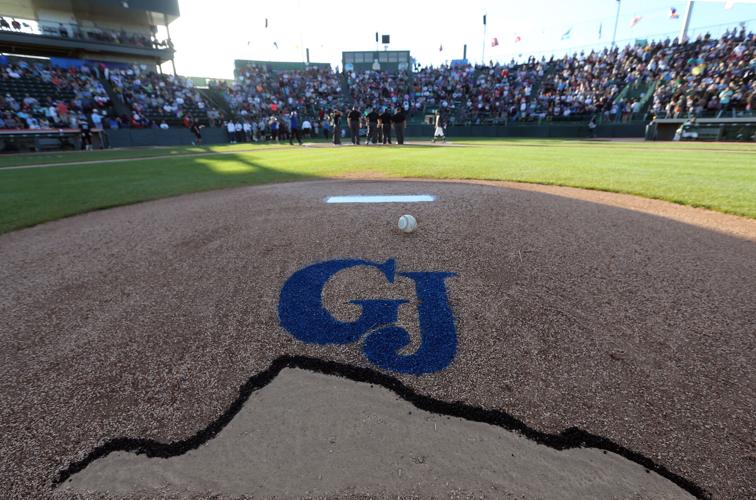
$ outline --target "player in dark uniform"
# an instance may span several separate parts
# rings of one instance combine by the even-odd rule
[[[338,109],[334,109],[330,116],[330,119],[333,131],[333,144],[337,145],[341,145],[341,122],[342,114]]]
[[[382,144],[392,144],[391,139],[391,131],[392,115],[387,106],[383,112],[380,116],[382,127]]]
[[[78,123],[80,131],[81,143],[81,150],[86,150],[88,151],[92,149],[92,140],[91,127],[88,121],[85,114],[80,114]]]
[[[377,142],[377,130],[379,114],[377,112],[373,107],[368,114],[367,112],[368,130],[368,135],[366,145],[371,143],[376,144]]]
[[[379,112],[381,110],[377,109],[376,108],[376,112],[379,113],[376,129],[376,144],[382,144],[383,142],[383,133],[381,115]]]
[[[190,128],[190,132],[194,135],[195,139],[192,143],[194,145],[201,145],[202,142],[201,127],[197,120],[191,122]]]
[[[352,144],[356,145],[360,144],[359,132],[361,115],[354,105],[351,110],[347,115]]]
[[[404,145],[404,129],[406,120],[406,116],[402,107],[397,107],[392,117],[392,120],[397,141],[397,144]]]

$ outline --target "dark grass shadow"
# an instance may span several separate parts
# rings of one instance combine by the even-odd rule
[[[175,196],[212,190],[273,183],[325,179],[320,176],[293,171],[277,170],[256,161],[251,154],[242,152],[220,153],[212,151],[211,147],[202,147],[205,153],[189,156],[125,160],[112,163],[100,162],[59,167],[20,169],[2,172],[3,181],[0,185],[0,234],[83,213]]]

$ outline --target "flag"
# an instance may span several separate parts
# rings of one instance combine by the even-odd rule
[[[268,18],[265,18],[265,28],[268,28]]]
[[[499,45],[498,39],[495,36],[492,40],[491,45],[493,47],[495,47]]]
[[[273,42],[273,46],[274,45],[276,49],[279,49],[279,47],[277,43],[278,42]]]
[[[603,28],[602,22],[599,27],[598,34],[598,38],[601,39],[602,37],[602,26]]]
[[[561,36],[561,40],[565,40],[570,38],[571,36],[571,32],[572,28],[570,28]]]
[[[676,8],[674,7],[670,7],[670,9],[669,18],[674,19],[678,19],[679,17],[679,15]]]
[[[441,43],[439,47],[439,52],[443,51],[443,46]]]
[[[728,10],[732,9],[735,3],[735,0],[727,0],[724,5],[724,7],[727,11]]]
[[[637,15],[633,17],[630,23],[630,28],[634,27],[641,21],[642,17]]]
[[[483,17],[483,25],[486,25],[487,17],[485,14]]]
[[[520,35],[516,35],[515,38],[515,43],[518,43],[522,41],[522,37]]]

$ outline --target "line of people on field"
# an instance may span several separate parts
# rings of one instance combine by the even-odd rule
[[[273,114],[267,118],[263,117],[257,119],[248,116],[241,119],[231,119],[224,123],[227,133],[229,142],[233,143],[250,142],[271,141],[278,142],[288,140],[292,145],[296,140],[301,146],[303,138],[316,137],[318,133],[317,121],[314,125],[308,117],[301,118],[298,111],[293,110],[282,114]]]
[[[347,114],[348,129],[353,145],[360,145],[360,129],[366,127],[367,131],[365,144],[392,144],[392,129],[398,145],[404,143],[404,131],[407,119],[405,110],[401,106],[397,106],[393,112],[387,107],[380,108],[376,106],[366,109],[364,113],[360,113],[356,106],[353,106]],[[340,129],[337,137],[336,127],[334,127],[334,144],[340,144]]]

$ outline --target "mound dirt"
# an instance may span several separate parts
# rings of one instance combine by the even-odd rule
[[[239,401],[241,387],[283,356],[302,356],[366,370],[389,387],[395,383],[461,417],[494,414],[529,437],[569,435],[601,439],[635,462],[691,493],[722,498],[755,497],[753,451],[756,296],[756,245],[747,239],[639,211],[534,191],[465,183],[320,181],[202,193],[95,212],[0,236],[0,431],[0,483],[10,497],[70,496],[71,491],[53,485],[62,473],[123,437],[168,444],[182,442],[211,427]],[[433,194],[436,202],[411,204],[327,205],[325,197],[350,194]],[[413,213],[420,226],[407,236],[394,227],[399,215]],[[474,478],[449,481],[449,492]],[[302,415],[303,426],[315,415]]]

